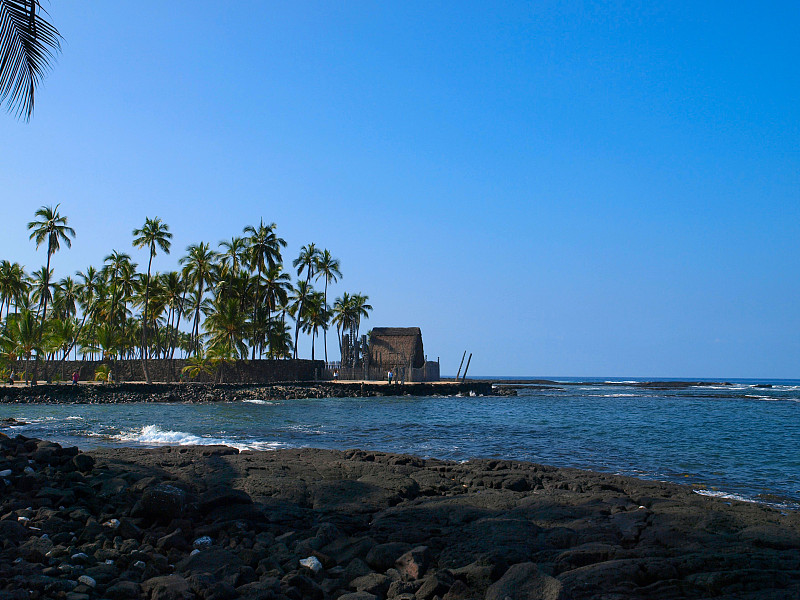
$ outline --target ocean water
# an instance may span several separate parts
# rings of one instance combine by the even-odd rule
[[[681,389],[661,389],[637,386],[633,378],[575,380],[563,378],[556,385],[521,385],[517,397],[410,397],[320,399],[199,404],[45,405],[0,405],[0,416],[26,421],[28,425],[5,430],[87,449],[98,446],[157,446],[167,444],[228,444],[242,449],[263,450],[294,447],[357,448],[406,453],[462,461],[474,458],[499,457],[690,484],[700,493],[763,502],[792,509],[800,509],[800,381],[735,381],[728,385],[708,384]]]

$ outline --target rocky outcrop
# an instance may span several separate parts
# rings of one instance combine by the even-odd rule
[[[702,497],[681,486],[503,460],[479,460],[461,464],[378,452],[303,449],[241,453],[226,447],[182,447],[151,450],[116,448],[83,453],[45,441],[0,435],[0,594],[0,598],[61,599],[195,599],[438,600],[545,598],[553,600],[715,598],[783,599],[800,597],[800,515],[753,504]]]
[[[0,388],[0,403],[89,403],[94,404],[111,403],[148,402],[160,403],[169,402],[228,402],[254,399],[277,400],[307,398],[352,397],[458,395],[508,396],[517,394],[514,390],[493,388],[490,382],[438,383],[413,383],[404,385],[375,383],[319,383],[289,382],[269,385],[257,384],[158,383],[78,384],[43,384],[35,386],[7,386]],[[14,426],[13,419],[4,425]]]

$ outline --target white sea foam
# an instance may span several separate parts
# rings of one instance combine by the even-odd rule
[[[756,501],[752,499],[741,495],[714,490],[700,489],[695,489],[694,492],[700,495],[723,499],[755,503]]]
[[[83,420],[83,417],[79,416],[70,416],[65,418],[67,419],[65,420]]]
[[[282,447],[282,444],[275,442],[247,441],[197,436],[188,432],[165,430],[156,425],[148,425],[138,429],[119,433],[112,438],[124,442],[132,442],[150,445],[224,445],[236,448],[240,450],[270,450]]]
[[[605,381],[602,383],[607,384],[625,385],[628,384],[635,384],[639,383],[638,381],[630,380],[625,380],[621,381]]]
[[[260,405],[275,405],[276,403],[272,401],[269,401],[261,399],[247,399],[243,400],[244,403],[248,403]]]

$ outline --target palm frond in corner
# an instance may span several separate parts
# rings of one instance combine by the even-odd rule
[[[28,121],[33,113],[35,89],[48,70],[56,52],[60,50],[60,33],[41,15],[46,13],[41,6],[40,0],[0,0],[0,104],[6,103],[9,111]]]

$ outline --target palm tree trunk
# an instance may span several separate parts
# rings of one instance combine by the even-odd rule
[[[49,266],[52,253],[52,246],[48,243],[48,251],[46,267],[46,277],[44,294],[43,299],[43,308],[38,339],[38,344],[40,347],[37,351],[37,359],[34,365],[32,379],[35,383],[37,377],[38,365],[41,352],[41,344],[43,336],[43,332],[46,319],[46,315],[49,286]],[[43,373],[45,381],[47,381],[47,367],[46,362],[43,365]]]
[[[327,328],[323,329],[324,345],[324,351],[325,363],[327,364],[328,360],[327,351]],[[324,309],[327,310],[327,294],[328,280],[326,275],[325,283],[324,300]]]
[[[142,327],[141,344],[142,363],[144,376],[147,384],[152,383],[147,362],[147,334],[147,319],[149,299],[149,292],[151,268],[152,261],[154,253],[151,250],[150,258],[148,264],[148,268],[146,284],[146,290],[144,311]]]

